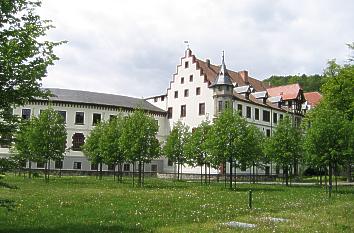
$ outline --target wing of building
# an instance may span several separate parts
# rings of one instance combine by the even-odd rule
[[[173,74],[167,90],[162,91],[163,94],[145,99],[141,99],[124,96],[75,90],[55,89],[48,89],[54,94],[49,100],[37,99],[32,101],[26,105],[14,109],[14,113],[25,119],[29,118],[33,115],[38,115],[42,109],[46,109],[50,105],[65,118],[68,134],[67,147],[72,149],[67,154],[62,164],[58,163],[52,164],[53,169],[62,168],[69,171],[73,170],[89,171],[98,169],[88,161],[81,151],[80,147],[84,142],[90,131],[96,123],[102,120],[108,120],[119,112],[127,115],[136,108],[144,109],[158,121],[159,126],[158,139],[163,142],[176,122],[180,120],[191,128],[197,127],[204,120],[214,120],[223,109],[232,107],[237,110],[251,123],[257,126],[265,135],[270,136],[280,120],[287,114],[292,114],[297,124],[302,120],[302,106],[305,102],[303,91],[298,84],[276,87],[272,87],[250,76],[248,71],[244,70],[238,71],[227,69],[225,60],[223,55],[219,65],[213,65],[209,59],[201,60],[194,55],[191,50],[187,49],[184,56],[180,60],[175,74]],[[163,157],[146,165],[146,170],[155,172],[166,173],[174,172],[175,166]],[[185,166],[184,173],[199,173],[199,169]],[[277,171],[270,165],[260,172],[267,174]],[[0,148],[0,154],[9,156],[8,148]],[[124,166],[124,171],[131,171],[132,167],[128,162]],[[112,167],[105,165],[103,169],[109,171]],[[37,168],[42,168],[43,164],[37,164]],[[211,173],[217,173],[217,170],[212,170]],[[247,172],[246,169],[237,172]]]

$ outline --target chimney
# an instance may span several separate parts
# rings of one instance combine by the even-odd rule
[[[248,71],[244,70],[245,71],[240,71],[239,73],[242,79],[245,83],[245,84],[249,84],[248,79]]]
[[[210,68],[210,59],[206,59],[207,66]]]

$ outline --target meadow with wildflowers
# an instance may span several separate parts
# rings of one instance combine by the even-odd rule
[[[0,188],[0,197],[11,199],[16,202],[16,207],[12,210],[0,209],[0,233],[19,232],[35,233],[68,232],[176,232],[354,232],[354,186],[340,187],[337,193],[329,200],[323,188],[314,186],[305,186],[287,187],[279,185],[244,184],[238,184],[236,192],[224,187],[224,182],[202,185],[197,182],[192,182],[165,180],[150,178],[145,180],[145,188],[132,187],[130,179],[126,178],[123,183],[114,182],[112,177],[104,177],[102,181],[92,177],[53,177],[49,183],[45,183],[42,179],[29,179],[9,174],[3,179],[16,185],[19,189],[12,189]],[[256,224],[256,228],[250,229],[229,229],[221,224],[230,221],[235,221]],[[253,209],[248,208],[248,192],[251,188],[253,192]],[[271,222],[269,218],[285,218],[287,222]]]

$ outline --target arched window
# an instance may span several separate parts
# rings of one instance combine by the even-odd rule
[[[85,136],[84,137],[83,133],[75,133],[72,138],[73,139],[72,144],[73,144],[72,149],[72,150],[76,151],[80,151],[82,150],[81,148],[83,144],[84,146]]]

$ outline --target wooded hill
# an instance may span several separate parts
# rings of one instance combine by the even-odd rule
[[[272,86],[278,86],[290,84],[299,83],[305,92],[318,91],[320,91],[320,88],[324,82],[325,79],[324,76],[316,74],[314,75],[306,75],[304,74],[300,76],[298,75],[278,76],[272,76],[269,78],[262,81],[264,82],[271,85]]]

